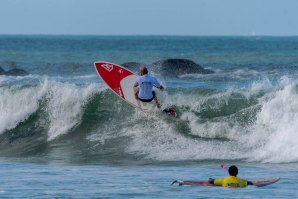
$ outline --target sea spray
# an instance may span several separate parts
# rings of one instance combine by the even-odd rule
[[[297,157],[295,151],[297,149],[296,136],[298,119],[296,83],[284,80],[288,78],[282,78],[277,88],[272,87],[272,83],[268,82],[267,80],[256,82],[247,91],[227,91],[227,93],[211,95],[214,99],[220,99],[216,104],[211,100],[203,100],[201,105],[185,100],[184,106],[189,106],[193,108],[185,109],[180,116],[180,119],[185,121],[188,127],[185,131],[177,130],[173,124],[169,123],[153,118],[144,123],[135,121],[135,125],[125,128],[121,130],[122,134],[127,134],[131,136],[133,141],[129,143],[129,153],[142,154],[144,157],[161,161],[188,160],[225,159],[233,160],[244,159],[266,162],[288,162],[297,161]],[[209,120],[199,115],[206,109],[197,108],[208,101],[210,111],[216,110],[220,112],[224,111],[226,105],[233,107],[235,103],[230,104],[235,96],[243,103],[251,98],[255,98],[245,107],[238,110],[236,109],[230,114],[218,116],[214,115]],[[187,94],[187,99],[192,101],[194,96]],[[228,100],[221,100],[222,97]]]
[[[252,154],[250,159],[265,162],[273,162],[277,163],[288,162],[294,162],[298,161],[298,98],[296,83],[288,78],[283,77],[280,82],[281,88],[275,92],[268,96],[268,98],[262,102],[262,109],[257,115],[257,119],[255,124],[250,143],[259,143],[253,154]]]
[[[171,119],[162,114],[145,115],[127,104],[108,90],[101,84],[76,84],[69,82],[68,78],[61,78],[29,77],[37,80],[32,80],[22,86],[17,85],[20,80],[15,79],[16,86],[1,86],[1,118],[1,133],[11,131],[22,136],[22,132],[17,133],[18,127],[33,114],[37,113],[38,117],[34,117],[26,124],[39,129],[48,137],[44,142],[59,141],[60,136],[76,132],[76,136],[80,136],[80,143],[89,149],[86,153],[107,155],[113,154],[110,159],[129,156],[138,159],[160,161],[199,160],[198,161],[222,159],[234,160],[245,159],[249,161],[280,162],[291,162],[297,160],[296,152],[295,134],[297,127],[297,102],[296,83],[291,79],[285,77],[275,83],[265,78],[254,82],[249,87],[241,89],[233,88],[224,90],[202,89],[174,90],[170,87],[164,97],[164,103],[176,107],[179,113],[177,119]],[[39,121],[46,121],[42,128],[34,125],[39,125]],[[22,137],[17,138],[20,143]],[[72,140],[73,136],[67,137]]]
[[[223,161],[296,162],[296,117],[297,53],[297,37],[168,37],[134,36],[130,37],[80,36],[27,36],[1,36],[1,49],[0,66],[6,69],[7,61],[16,63],[17,67],[24,69],[31,74],[25,77],[0,77],[1,128],[0,151],[3,156],[35,156],[40,155],[46,159],[63,161],[96,162],[113,160],[122,161],[130,160],[134,162],[143,161],[155,162],[166,161],[215,161],[219,159]],[[148,65],[162,59],[181,58],[190,59],[216,72],[210,75],[186,74],[177,78],[177,71],[168,66],[166,75],[156,70],[152,74],[165,84],[168,95],[163,103],[163,107],[172,106],[177,109],[178,116],[175,120],[162,114],[152,116],[145,115],[127,104],[104,86],[93,67],[93,61],[102,60],[118,63],[136,62]],[[68,46],[76,46],[75,50]]]
[[[82,108],[83,106],[93,94],[99,91],[99,89],[96,85],[92,84],[86,87],[80,87],[73,84],[65,83],[52,83],[52,84],[47,93],[47,103],[46,112],[48,113],[49,121],[48,140],[52,140],[59,136],[64,134],[68,132],[72,128],[76,125],[80,123],[80,121],[82,114]]]
[[[13,129],[22,122],[28,119],[28,117],[34,113],[39,109],[43,110],[47,116],[46,120],[48,120],[48,139],[49,141],[56,138],[56,137],[66,133],[73,127],[79,123],[83,111],[82,110],[83,105],[88,101],[90,97],[104,89],[103,87],[99,87],[98,84],[92,84],[85,86],[79,86],[75,84],[67,83],[62,83],[48,80],[46,77],[35,77],[32,78],[35,80],[33,85],[29,80],[26,85],[6,86],[0,87],[0,132],[1,134],[8,130]],[[13,79],[11,83],[17,84],[18,82],[24,80]]]
[[[38,109],[39,105],[39,100],[43,97],[47,90],[48,82],[44,81],[45,82],[37,86],[29,87],[20,86],[0,87],[0,134],[8,130],[15,128],[19,123],[25,120],[33,113]]]

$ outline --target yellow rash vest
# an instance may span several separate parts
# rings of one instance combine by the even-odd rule
[[[226,187],[237,188],[242,188],[247,186],[248,184],[248,182],[247,181],[234,176],[228,176],[230,177],[215,179],[214,181],[214,185]]]

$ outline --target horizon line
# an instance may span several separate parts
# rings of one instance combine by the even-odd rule
[[[232,35],[222,35],[218,34],[202,35],[188,34],[190,35],[184,34],[186,35],[172,34],[46,34],[42,33],[22,34],[18,34],[0,33],[0,36],[107,36],[105,37],[112,36],[120,36],[118,37],[124,36],[122,37],[129,36],[136,36],[152,37],[156,36],[157,37],[161,36],[170,37],[298,37],[298,35],[269,35],[265,34],[261,35],[236,35],[238,34]]]

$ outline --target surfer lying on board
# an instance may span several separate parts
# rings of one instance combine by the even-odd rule
[[[235,188],[240,188],[245,187],[248,185],[253,185],[253,183],[249,181],[247,181],[237,177],[238,172],[238,168],[234,165],[233,165],[229,167],[228,172],[230,176],[225,178],[214,179],[210,178],[209,181],[210,184],[213,184],[219,186]]]
[[[155,100],[158,108],[160,108],[160,105],[156,97],[156,95],[154,91],[152,90],[153,88],[153,86],[161,90],[162,92],[164,89],[164,87],[158,82],[156,78],[148,75],[148,69],[145,67],[140,67],[140,76],[138,76],[135,82],[134,86],[134,90],[135,98],[141,101],[146,102],[150,102],[153,100]]]

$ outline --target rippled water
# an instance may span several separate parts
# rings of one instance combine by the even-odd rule
[[[297,65],[298,37],[187,37],[139,36],[135,37],[73,36],[0,36],[0,67],[6,70],[17,68],[25,69],[30,75],[22,77],[0,76],[0,147],[1,165],[0,178],[3,183],[0,187],[0,197],[19,198],[175,198],[281,198],[297,197],[295,186],[297,180],[298,142]],[[171,106],[177,108],[178,118],[174,119],[161,114],[146,115],[134,109],[116,96],[101,82],[94,69],[93,62],[100,60],[121,64],[127,62],[139,62],[147,65],[166,58],[183,58],[192,60],[216,73],[204,75],[195,73],[179,74],[177,70],[169,70],[171,78],[157,70],[150,71],[166,86],[166,91],[160,97],[164,107]],[[221,163],[239,165],[241,177],[252,180],[261,178],[281,177],[280,182],[263,188],[229,189],[210,187],[169,186],[174,179],[189,180],[205,180],[211,177],[222,177],[227,174],[218,167]]]

